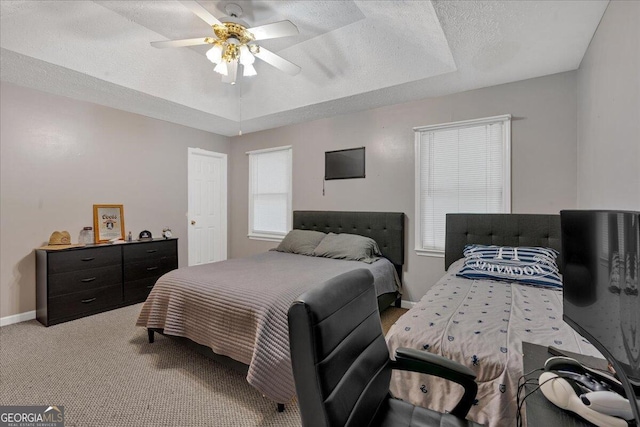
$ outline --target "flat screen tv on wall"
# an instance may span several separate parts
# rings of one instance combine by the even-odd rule
[[[365,178],[365,147],[356,148],[325,152],[325,180],[357,178]]]

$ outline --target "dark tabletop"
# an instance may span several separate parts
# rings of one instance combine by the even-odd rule
[[[578,427],[576,426],[592,426],[592,424],[580,418],[571,412],[565,411],[557,407],[546,399],[539,389],[525,400],[527,423],[528,427],[547,426]],[[545,360],[554,356],[547,351],[547,347],[523,342],[523,372],[527,373],[535,369],[544,367]],[[607,364],[606,360],[578,354],[570,352],[562,351],[567,356],[575,359],[586,366],[598,369],[607,369]],[[534,390],[537,385],[537,380],[535,384],[526,386],[524,390],[528,393]],[[537,378],[541,372],[538,372],[527,377],[529,378]]]

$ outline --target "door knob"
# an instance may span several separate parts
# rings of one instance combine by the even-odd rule
[[[196,223],[196,221],[192,220],[191,221],[191,225],[195,225]]]

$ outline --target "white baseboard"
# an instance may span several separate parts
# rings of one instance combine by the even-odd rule
[[[9,325],[30,320],[36,319],[36,310],[0,318],[0,327]]]
[[[410,309],[414,307],[416,303],[416,302],[409,301],[405,300],[401,300],[401,308],[408,309]]]

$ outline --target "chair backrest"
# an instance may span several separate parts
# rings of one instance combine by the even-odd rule
[[[342,274],[303,294],[291,305],[288,315],[291,357],[297,394],[304,427],[365,427],[370,425],[388,396],[391,373],[389,354],[381,326],[372,274],[368,270],[359,269]]]

